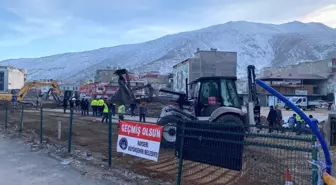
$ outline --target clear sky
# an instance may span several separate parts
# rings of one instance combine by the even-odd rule
[[[142,42],[170,34],[197,29],[216,24],[240,20],[268,23],[282,23],[297,20],[305,22],[321,22],[336,29],[336,0],[209,0],[0,0],[0,60],[12,58],[37,57],[66,52],[81,51],[116,45]]]

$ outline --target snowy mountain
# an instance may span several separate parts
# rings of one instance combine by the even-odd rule
[[[257,69],[268,66],[280,66],[298,63],[299,62],[312,61],[336,56],[336,34],[335,30],[319,23],[310,23],[292,22],[278,25],[257,23],[238,21],[213,26],[199,30],[169,35],[150,41],[142,43],[129,45],[124,45],[83,52],[73,53],[67,53],[39,58],[25,59],[13,59],[0,62],[1,65],[11,65],[20,68],[25,68],[28,72],[28,79],[67,79],[80,80],[90,78],[93,76],[95,69],[118,66],[143,72],[146,71],[159,71],[162,73],[167,73],[171,71],[173,65],[187,58],[192,57],[197,48],[208,50],[214,48],[225,51],[234,51],[238,52],[238,76],[245,76],[246,66],[250,64],[256,65]]]

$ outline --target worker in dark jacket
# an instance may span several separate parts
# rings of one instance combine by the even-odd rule
[[[84,116],[86,115],[86,100],[85,102],[84,97],[81,101],[80,105],[81,109],[81,115]]]
[[[311,115],[309,115],[309,117],[312,123],[318,127],[318,125],[319,121]]]
[[[86,99],[85,102],[85,107],[86,115],[89,116],[89,111],[90,103],[88,99]]]
[[[63,108],[65,114],[66,112],[66,110],[68,106],[68,101],[69,100],[65,99],[63,101]]]
[[[290,118],[289,116],[288,123],[288,127],[290,128],[294,128],[294,127],[296,123],[296,114],[294,113]]]
[[[112,103],[110,104],[112,116],[115,116],[116,110],[116,104],[114,103]]]
[[[80,112],[81,108],[81,101],[78,97],[75,101],[75,110],[78,114]]]
[[[276,113],[276,125],[275,127],[277,131],[281,130],[283,133],[282,120],[283,122],[282,117],[282,112],[279,105],[276,105],[275,109]]]
[[[73,110],[75,103],[76,99],[74,98],[72,98],[69,102],[70,106],[70,110]]]
[[[143,102],[140,104],[139,111],[140,122],[146,122],[145,118],[146,118],[147,111],[146,104]]]
[[[268,115],[267,118],[267,119],[269,123],[269,133],[273,131],[275,123],[276,123],[277,115],[277,114],[273,106],[270,106],[270,110]]]
[[[136,104],[134,103],[130,104],[130,106],[131,116],[134,117],[135,115]]]

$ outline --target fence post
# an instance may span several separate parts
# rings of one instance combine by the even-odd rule
[[[57,136],[60,141],[61,139],[61,134],[62,130],[61,127],[62,129],[61,122],[62,121],[58,121],[57,124],[57,135],[59,136]]]
[[[44,143],[43,142],[43,107],[41,104],[40,113],[40,144]]]
[[[73,109],[70,109],[70,119],[69,130],[68,145],[68,152],[71,153],[71,149],[72,135],[72,129],[73,115]]]
[[[108,130],[109,128],[108,134],[108,138],[109,136],[108,141],[108,163],[110,167],[112,163],[112,114],[109,110],[108,116],[109,124]]]
[[[21,116],[19,130],[19,136],[21,136],[22,132],[23,124],[23,120],[24,108],[24,104],[22,104],[21,111]]]
[[[315,135],[313,133],[312,135],[312,160],[313,162],[318,160],[318,150],[317,139]],[[314,185],[318,185],[318,170],[317,166],[313,164],[312,167],[312,184]]]
[[[7,129],[8,119],[8,107],[6,107],[5,110],[5,129]]]
[[[178,169],[178,175],[177,179],[176,184],[179,185],[181,184],[181,180],[183,167],[183,152],[184,142],[184,138],[185,122],[183,121],[179,121],[177,125],[181,125],[182,130],[181,131],[181,140],[179,152],[179,156]],[[182,122],[182,124],[178,124],[180,123]]]

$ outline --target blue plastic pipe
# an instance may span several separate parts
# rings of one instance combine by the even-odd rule
[[[332,164],[331,160],[330,155],[327,144],[319,131],[318,127],[314,124],[311,121],[306,115],[303,111],[302,111],[296,106],[286,98],[278,92],[271,87],[267,85],[267,84],[260,80],[256,80],[256,83],[269,92],[278,98],[282,101],[288,106],[294,110],[305,122],[309,125],[313,132],[315,134],[321,145],[324,153],[325,158],[326,168],[327,173],[331,174],[332,168]]]

